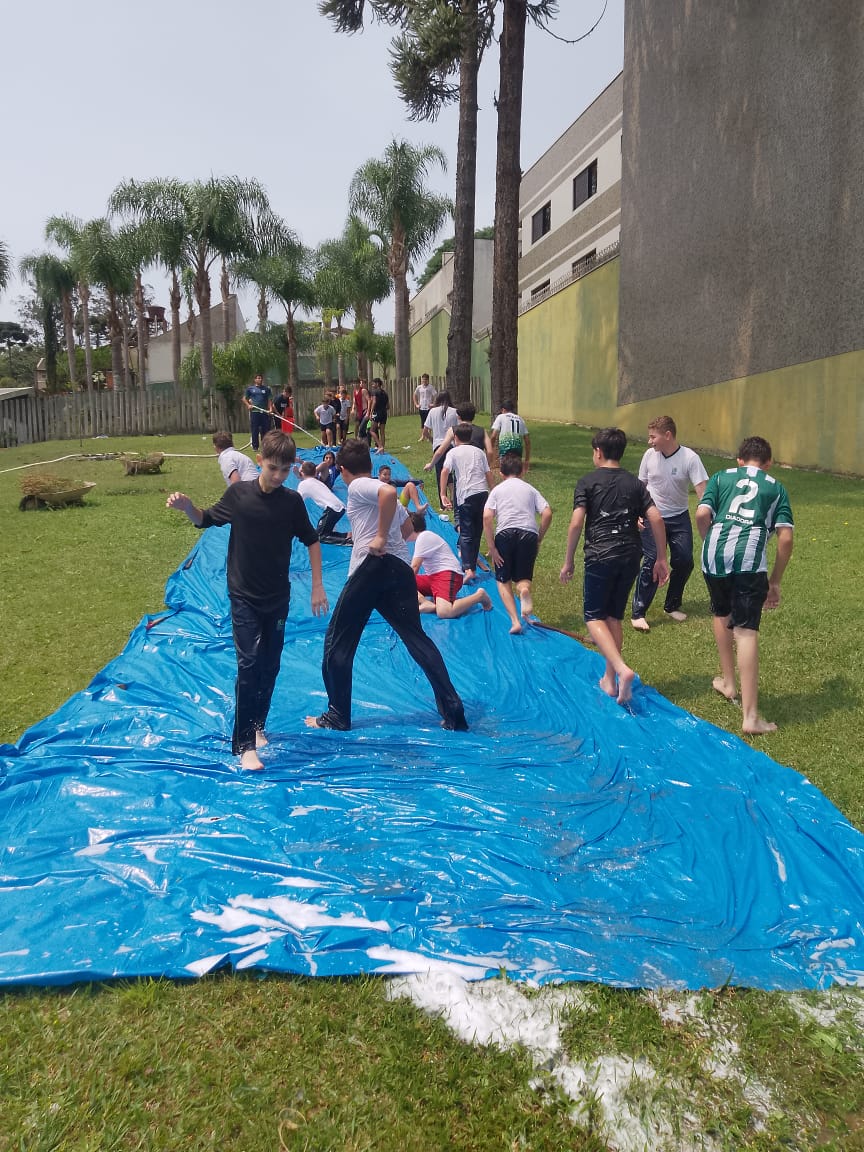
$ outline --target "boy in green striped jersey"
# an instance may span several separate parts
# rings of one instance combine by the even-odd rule
[[[758,633],[763,607],[774,608],[780,603],[780,582],[793,550],[793,517],[786,488],[764,470],[772,464],[772,446],[761,437],[745,438],[738,451],[737,466],[717,473],[710,478],[696,510],[697,527],[703,541],[701,565],[710,596],[714,632],[722,673],[713,680],[713,688],[732,701],[737,700],[735,666],[736,653],[741,690],[742,728],[746,734],[765,734],[776,730],[777,725],[764,720],[758,713]],[[776,555],[770,578],[767,571],[767,541],[773,531],[777,536]]]

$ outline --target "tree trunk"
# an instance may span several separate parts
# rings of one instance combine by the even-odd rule
[[[93,374],[91,338],[89,312],[89,304],[90,294],[89,285],[82,280],[78,286],[79,296],[81,303],[82,322],[85,356],[85,378],[88,395],[92,398],[93,390]]]
[[[121,321],[122,345],[122,375],[124,388],[128,390],[130,383],[129,329],[129,312],[128,301],[124,296],[122,303],[120,315]]]
[[[288,356],[288,384],[293,394],[297,386],[298,378],[298,360],[296,334],[293,310],[286,307],[286,333]],[[297,411],[297,401],[295,397],[295,414]]]
[[[321,350],[319,354],[325,386],[330,386],[332,379],[332,360],[331,331],[332,315],[328,312],[322,314]]]
[[[58,344],[57,329],[54,305],[46,302],[43,306],[43,326],[46,378],[47,390],[52,393],[57,391],[58,386],[57,373],[57,360]]]
[[[266,332],[268,320],[268,305],[265,287],[259,287],[258,312],[258,324],[259,334],[263,335]]]
[[[122,361],[122,334],[116,296],[113,290],[109,290],[109,325],[111,348],[112,376],[113,388],[118,389],[124,386],[124,377]]]
[[[465,31],[460,62],[460,83],[454,226],[455,234],[450,322],[448,336],[447,386],[456,405],[470,398],[470,380],[473,304],[475,209],[476,186],[478,52],[478,0],[463,0],[461,5]]]
[[[76,369],[74,327],[74,319],[71,293],[64,292],[61,300],[64,329],[64,336],[66,347],[70,386],[74,388],[76,381]]]
[[[337,382],[340,389],[346,386],[345,363],[345,356],[342,340],[343,342],[344,331],[342,325],[342,313],[337,313],[336,317],[338,346],[337,357]]]
[[[223,343],[226,347],[230,342],[232,338],[230,310],[229,305],[230,289],[229,278],[226,263],[223,257],[221,264],[220,286],[223,311]]]
[[[494,232],[492,326],[490,365],[492,408],[493,415],[498,413],[505,397],[518,404],[518,251],[521,123],[522,92],[527,5],[526,0],[504,0],[503,26],[500,41],[500,60]]]
[[[201,366],[202,384],[205,391],[210,391],[214,387],[213,364],[213,349],[210,307],[211,293],[209,274],[203,263],[195,277],[195,291],[199,309],[201,333]]]
[[[175,394],[179,395],[181,383],[180,378],[182,354],[181,345],[181,329],[180,310],[182,299],[182,295],[176,269],[172,269],[172,280],[169,295],[169,301],[171,312],[172,358],[172,375],[174,384]]]
[[[142,389],[146,389],[146,372],[148,337],[148,328],[145,313],[145,307],[144,292],[140,268],[136,270],[135,289],[136,326],[138,349],[138,366],[139,384]]]

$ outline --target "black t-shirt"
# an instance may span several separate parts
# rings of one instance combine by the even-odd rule
[[[373,389],[371,396],[371,403],[374,418],[382,417],[386,419],[388,414],[389,400],[389,395],[383,388]]]
[[[586,560],[613,561],[633,559],[641,554],[641,543],[637,522],[654,503],[642,481],[636,476],[622,468],[599,468],[579,479],[574,492],[574,508],[585,508],[586,512],[584,552]]]
[[[287,611],[290,598],[289,572],[293,538],[297,538],[308,547],[317,542],[317,535],[310,522],[303,499],[293,490],[283,487],[266,494],[257,480],[231,484],[218,502],[203,512],[202,528],[231,524],[227,563],[227,578],[229,594],[245,600],[260,612],[276,614]]]
[[[279,415],[283,417],[286,410],[293,407],[293,397],[280,394],[273,400],[273,405]]]

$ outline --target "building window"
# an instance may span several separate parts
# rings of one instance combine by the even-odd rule
[[[534,299],[545,293],[549,290],[551,281],[548,279],[531,289],[531,298]]]
[[[551,201],[548,202],[532,216],[532,243],[536,243],[540,238],[551,230]]]
[[[597,161],[596,159],[573,179],[573,207],[574,211],[597,192]]]
[[[580,275],[592,267],[596,260],[596,247],[573,262],[571,270],[573,275]]]

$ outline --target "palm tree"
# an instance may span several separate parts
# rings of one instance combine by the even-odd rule
[[[446,171],[446,158],[437,146],[417,146],[395,139],[386,147],[383,158],[369,160],[355,173],[350,186],[350,207],[352,212],[362,218],[381,241],[387,254],[388,269],[395,291],[396,377],[402,379],[410,375],[409,300],[407,277],[413,261],[429,247],[453,208],[448,198],[430,191],[424,184],[430,167],[435,163]]]
[[[107,296],[109,325],[111,341],[112,374],[115,386],[126,382],[126,373],[122,349],[124,328],[123,315],[123,300],[133,292],[135,273],[134,262],[125,238],[114,231],[107,219],[101,218],[89,222],[85,227],[83,239],[86,264],[90,282],[103,288]]]
[[[7,245],[0,239],[0,292],[6,289],[11,278],[11,262]]]
[[[213,342],[211,326],[211,288],[210,273],[213,265],[219,258],[233,259],[253,254],[251,240],[255,218],[269,213],[269,203],[263,187],[256,180],[242,180],[236,177],[211,177],[205,181],[184,182],[172,179],[162,181],[128,182],[115,190],[111,203],[137,213],[143,210],[135,205],[147,205],[159,220],[172,222],[182,229],[181,266],[190,268],[194,274],[194,289],[201,322],[201,375],[205,390],[213,387]]]
[[[236,281],[254,284],[258,289],[258,330],[260,335],[266,334],[268,323],[268,298],[273,295],[270,282],[274,269],[270,262],[270,258],[281,253],[291,253],[300,243],[297,237],[275,213],[269,212],[259,216],[255,221],[249,240],[250,245],[248,254],[230,265],[228,272]]]
[[[67,258],[75,276],[78,298],[80,303],[85,357],[85,382],[88,394],[92,394],[93,383],[92,347],[89,311],[90,295],[90,283],[86,260],[85,226],[79,218],[69,215],[50,217],[46,224],[45,233],[46,239],[53,241],[67,253]]]
[[[50,391],[57,391],[57,354],[58,350],[57,313],[61,305],[62,295],[70,280],[68,267],[56,256],[48,252],[24,257],[19,264],[19,274],[29,285],[35,293],[40,321],[42,325],[47,383]]]

